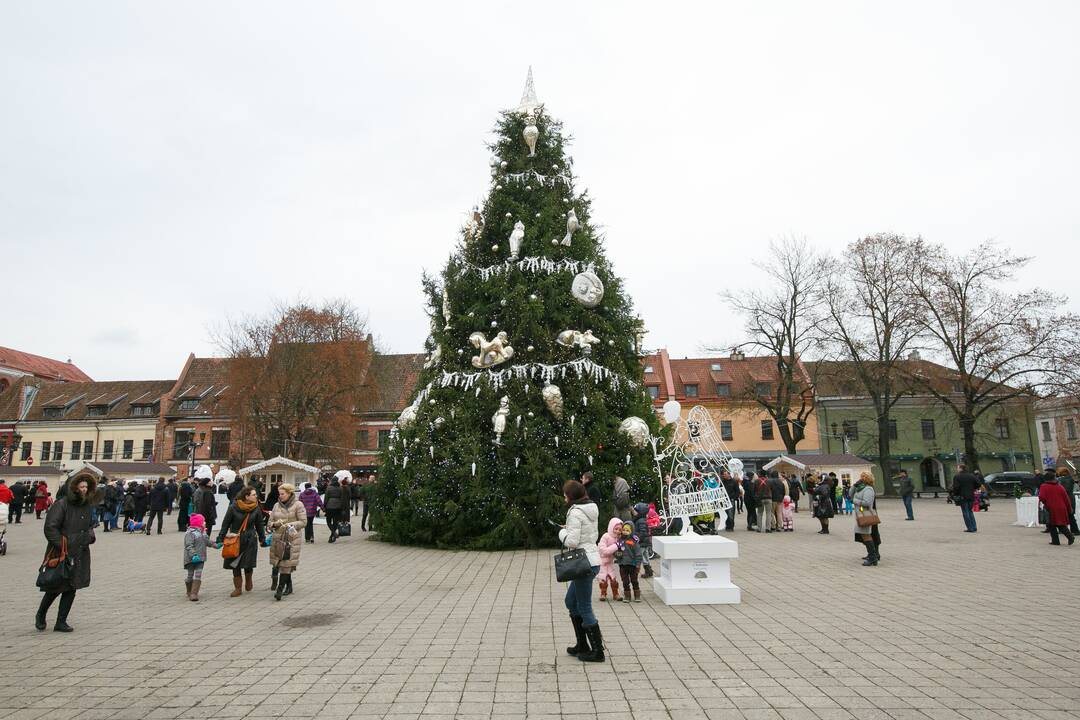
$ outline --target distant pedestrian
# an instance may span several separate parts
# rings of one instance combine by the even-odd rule
[[[314,543],[314,531],[313,522],[319,510],[324,507],[322,499],[317,491],[310,482],[307,482],[303,491],[299,494],[299,498],[305,510],[306,517],[305,534],[305,542],[310,543]]]
[[[23,506],[26,498],[29,493],[26,485],[21,482],[18,482],[11,486],[12,500],[8,508],[8,523],[21,524],[21,517],[23,513]]]
[[[1055,474],[1060,484],[1064,490],[1069,501],[1069,512],[1068,517],[1070,529],[1073,534],[1080,534],[1080,528],[1077,524],[1075,498],[1076,482],[1068,468],[1064,467],[1058,467]]]
[[[1069,526],[1069,521],[1071,514],[1071,506],[1067,492],[1060,482],[1060,478],[1049,469],[1044,473],[1043,481],[1039,489],[1039,502],[1044,506],[1047,516],[1046,525],[1051,537],[1050,545],[1060,545],[1059,533],[1066,535],[1069,545],[1074,544],[1074,535]]]
[[[803,492],[800,479],[797,475],[792,475],[788,478],[789,494],[793,504],[793,512],[798,514],[799,508],[799,502]]]
[[[794,503],[790,496],[785,496],[782,501],[782,512],[783,532],[794,532]]]
[[[731,503],[731,507],[725,511],[725,531],[734,531],[735,525],[736,509],[742,494],[742,489],[737,479],[733,478],[730,472],[724,470],[721,474],[721,481]]]
[[[179,489],[175,478],[170,478],[167,483],[168,499],[168,504],[166,514],[171,515],[175,503],[178,496]]]
[[[211,533],[217,521],[217,502],[211,478],[201,478],[193,496],[193,501],[194,511],[203,516],[206,526],[207,532]]]
[[[616,515],[625,522],[631,521],[631,505],[630,490],[627,480],[617,475],[614,480],[613,489],[613,501]]]
[[[123,499],[121,505],[122,513],[124,518],[123,523],[123,532],[132,532],[133,522],[135,515],[135,482],[125,484],[123,480],[117,480],[118,492],[122,490],[123,494]]]
[[[244,479],[237,475],[230,483],[227,487],[226,492],[227,498],[230,503],[233,501],[244,487]]]
[[[758,514],[757,527],[757,531],[763,533],[771,532],[773,517],[771,494],[766,471],[760,470],[754,486],[754,498]]]
[[[963,532],[977,533],[977,526],[973,511],[973,505],[978,481],[975,475],[969,472],[965,464],[959,464],[958,472],[953,479],[950,493],[956,503],[960,507],[966,528]]]
[[[376,490],[375,485],[375,477],[372,475],[368,475],[361,484],[363,504],[361,518],[361,531],[368,531],[372,530],[370,518],[370,508],[373,501]]]
[[[854,503],[851,496],[852,494],[852,488],[850,480],[844,478],[842,485],[842,492],[841,492],[844,510],[844,514],[852,514],[854,507]]]
[[[821,527],[817,534],[829,534],[829,526],[830,520],[834,515],[834,509],[831,484],[824,478],[819,482],[815,483],[812,495],[812,513],[814,517],[818,519]]]
[[[189,519],[192,512],[192,502],[194,491],[193,481],[188,477],[178,485],[177,496],[177,506],[178,512],[177,523],[179,531],[185,531],[189,525]],[[204,528],[206,522],[204,517]]]
[[[880,552],[881,538],[877,521],[876,502],[873,475],[868,472],[863,472],[851,493],[851,497],[856,522],[855,531],[855,541],[865,546],[868,554],[863,560],[863,566],[876,566],[880,560]],[[860,518],[876,520],[870,524],[859,526]]]
[[[307,523],[306,511],[301,501],[297,498],[294,486],[288,483],[282,483],[279,487],[279,499],[271,513],[269,520],[272,539],[269,554],[272,571],[272,581],[271,588],[275,590],[275,600],[280,601],[283,596],[290,594],[294,591],[292,576],[298,565],[302,546],[301,539],[301,530]]]
[[[196,513],[189,517],[189,524],[184,536],[184,567],[187,572],[185,582],[187,596],[190,601],[198,601],[198,595],[201,588],[203,568],[208,557],[208,548],[217,546],[210,538],[206,531],[205,520],[201,514]]]
[[[748,531],[753,531],[757,529],[757,504],[755,498],[755,479],[753,473],[747,471],[741,481],[742,498],[746,515],[746,523]]]
[[[913,503],[914,485],[912,480],[909,475],[907,470],[901,469],[899,475],[899,490],[906,512],[906,520],[910,521],[914,520],[913,511]]]
[[[654,574],[650,564],[652,550],[651,531],[648,522],[649,505],[645,503],[636,503],[632,508],[634,532],[639,539],[642,553],[642,569],[644,578],[651,578]]]
[[[157,534],[162,534],[164,513],[169,504],[168,491],[163,477],[159,477],[156,483],[150,489],[148,493],[148,499],[149,515],[145,530],[145,535],[150,535],[156,517],[158,522],[157,527]]]
[[[142,523],[149,508],[149,492],[144,481],[138,481],[135,485],[133,496],[134,500],[134,518],[137,523]]]
[[[47,485],[44,481],[40,481],[36,487],[34,495],[35,499],[34,508],[37,519],[41,519],[41,514],[50,508],[52,501],[52,497]]]
[[[324,503],[328,528],[330,532],[329,542],[334,543],[337,539],[337,530],[339,521],[348,501],[344,492],[341,487],[339,479],[335,476],[330,479],[330,483],[326,489]]]
[[[264,514],[260,511],[255,488],[245,486],[230,505],[224,517],[216,542],[224,546],[226,538],[238,537],[239,551],[237,556],[224,559],[223,568],[232,571],[234,590],[229,596],[236,597],[242,595],[241,585],[249,593],[253,588],[253,572],[257,564],[258,549],[265,541]]]
[[[598,508],[601,506],[602,496],[598,486],[593,480],[593,475],[592,471],[586,471],[581,474],[581,482],[585,487],[590,499]]]
[[[768,482],[772,512],[772,519],[771,532],[779,532],[782,530],[783,522],[782,514],[784,497],[787,496],[787,486],[785,481],[781,477],[778,471],[772,470],[769,474]]]
[[[360,505],[363,495],[363,489],[358,479],[350,484],[350,495],[352,511],[353,516],[360,513]]]
[[[91,581],[91,559],[90,546],[95,540],[92,524],[92,508],[96,501],[96,477],[90,472],[79,472],[67,482],[65,497],[54,504],[48,510],[44,524],[44,534],[47,541],[47,552],[57,557],[66,549],[67,558],[73,563],[70,577],[65,585],[45,590],[35,618],[35,628],[42,632],[46,627],[46,615],[52,603],[59,597],[60,602],[54,630],[58,632],[70,632],[74,629],[66,622],[75,598],[76,591],[88,587]]]

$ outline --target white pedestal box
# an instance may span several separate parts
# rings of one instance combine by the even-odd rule
[[[730,539],[718,536],[687,535],[652,537],[652,547],[661,558],[659,574],[653,579],[653,590],[666,605],[701,604],[737,604],[741,602],[741,589],[731,582],[731,560],[738,558],[738,543]]]

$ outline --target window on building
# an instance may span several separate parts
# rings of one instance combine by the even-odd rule
[[[46,419],[58,419],[63,417],[63,408],[57,407],[47,407],[43,409],[43,417]]]
[[[658,399],[659,395],[659,386],[654,385],[647,386],[649,397],[654,400]]]
[[[654,367],[650,365],[646,365],[644,369],[644,373],[646,374],[650,374],[654,373]]]
[[[388,445],[390,437],[390,430],[379,430],[377,437],[377,445],[378,449],[383,449]]]
[[[716,393],[718,397],[731,397],[731,387],[729,383],[716,383]]]
[[[231,431],[227,429],[211,430],[211,445],[210,452],[212,458],[223,459],[228,459],[230,451]]]
[[[890,440],[898,440],[898,425],[896,419],[888,419],[888,435]]]
[[[365,429],[363,430],[357,430],[355,434],[355,449],[368,449],[369,445],[369,431]]]
[[[94,405],[92,406],[88,406],[87,411],[87,417],[106,417],[108,410],[108,406],[102,405]]]
[[[932,440],[936,439],[936,434],[935,421],[932,419],[921,419],[921,431],[923,440]]]
[[[694,383],[695,384],[684,384],[684,395],[689,398],[690,397],[698,397],[698,384]]]
[[[179,410],[193,410],[197,408],[199,401],[198,399],[182,399],[179,405]]]
[[[40,457],[40,461],[43,463],[49,461],[50,457],[51,449],[51,445],[50,441],[43,441],[41,446]]]
[[[995,418],[995,436],[999,439],[1009,439],[1010,435],[1009,422],[1008,418]]]
[[[755,383],[755,393],[759,396],[768,396],[772,395],[771,383]]]
[[[28,441],[22,443],[21,452],[21,460],[25,461],[31,459],[32,449],[32,442]]]
[[[721,364],[719,363],[712,363],[711,366],[711,371],[717,372],[721,371]]]
[[[154,405],[136,405],[131,407],[131,415],[136,417],[153,416],[156,409]]]
[[[122,459],[132,459],[133,455],[134,440],[124,440],[123,443],[122,455]]]
[[[178,458],[188,458],[190,450],[189,446],[193,439],[194,435],[193,431],[187,430],[178,430],[174,432],[173,457]]]
[[[73,441],[71,444],[71,448],[70,459],[75,460],[81,459],[81,441]]]
[[[104,440],[102,448],[102,460],[111,460],[113,455],[114,445],[114,440]]]
[[[142,449],[142,459],[147,460],[151,458],[153,454],[154,443],[154,439],[144,439]]]
[[[1042,421],[1041,424],[1042,435],[1042,439],[1045,443],[1051,441],[1051,436],[1050,423],[1047,421]]]
[[[762,420],[760,424],[761,426],[761,438],[764,440],[774,440],[774,429],[772,420]]]
[[[64,443],[63,441],[55,441],[53,448],[53,461],[60,461],[63,459]]]
[[[1065,420],[1067,439],[1070,440],[1076,440],[1077,438],[1076,423],[1074,419],[1070,418]]]
[[[94,459],[93,453],[94,449],[94,441],[83,441],[83,460],[90,460]]]
[[[858,440],[859,436],[858,423],[856,420],[843,420],[842,425],[843,435],[850,440]]]
[[[721,439],[724,441],[732,441],[733,437],[732,426],[732,421],[728,420],[721,420],[720,425]]]

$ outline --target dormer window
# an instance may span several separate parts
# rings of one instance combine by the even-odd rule
[[[684,395],[689,398],[698,396],[698,390],[699,386],[695,383],[696,384],[684,384]]]
[[[87,407],[87,417],[105,417],[109,409],[107,405],[93,405]]]
[[[654,373],[654,367],[650,365],[646,366],[645,365],[644,372],[646,374],[650,374]]]
[[[717,372],[721,371],[721,364],[719,363],[712,363],[711,366],[711,371]]]
[[[43,415],[45,419],[59,419],[63,417],[63,408],[59,407],[47,407],[43,409]]]
[[[146,405],[133,405],[131,408],[131,416],[136,417],[150,417],[156,415],[156,405],[150,404]]]
[[[197,399],[183,399],[180,401],[179,408],[181,410],[192,410],[196,409],[200,401],[196,398]]]

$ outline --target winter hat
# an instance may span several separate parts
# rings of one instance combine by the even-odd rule
[[[205,528],[205,519],[203,515],[195,513],[197,514],[192,514],[189,518],[189,526],[197,528]]]

